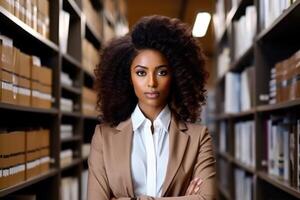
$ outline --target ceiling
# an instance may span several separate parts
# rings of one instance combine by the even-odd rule
[[[128,21],[130,27],[139,19],[143,16],[151,15],[155,14],[178,18],[187,23],[192,27],[197,13],[203,11],[212,13],[214,8],[214,0],[127,0],[128,6]],[[207,33],[205,37],[199,39],[202,46],[205,52],[208,57],[212,57],[213,55],[214,44],[212,30],[212,22],[211,22]]]

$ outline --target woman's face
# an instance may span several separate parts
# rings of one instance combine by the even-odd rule
[[[137,97],[139,105],[142,106],[158,108],[163,108],[167,103],[168,97],[170,92],[171,78],[171,69],[165,56],[158,51],[149,49],[143,49],[145,50],[140,50],[138,54],[134,59],[131,65],[131,78],[134,90]]]

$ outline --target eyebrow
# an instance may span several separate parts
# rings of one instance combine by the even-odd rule
[[[162,68],[162,67],[166,67],[169,65],[165,64],[162,64],[164,65],[159,65],[155,67],[155,69]],[[133,68],[142,67],[140,68],[148,69],[148,67],[140,65],[137,65]]]

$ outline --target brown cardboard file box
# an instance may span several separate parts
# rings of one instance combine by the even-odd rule
[[[31,104],[33,107],[46,108],[51,108],[51,101],[52,87],[51,89],[52,81],[52,70],[48,68],[44,67],[40,67],[33,64],[32,63],[31,72],[31,79],[32,77],[31,86],[32,93],[31,100]]]
[[[50,130],[46,129],[43,129],[39,131],[40,145],[41,149],[40,150],[41,160],[40,171],[41,173],[45,172],[49,170],[50,160],[50,152],[49,148],[50,142]]]
[[[4,133],[0,133],[0,169],[2,172],[0,179],[0,189],[8,187],[16,184],[21,181],[25,181],[25,170],[24,172],[25,166],[24,167],[25,159],[25,132],[20,131],[16,131],[14,132]]]
[[[12,85],[16,83],[16,78],[14,74],[15,72],[15,67],[14,62],[15,64],[14,48],[12,43],[13,43],[11,39],[6,37],[7,36],[0,35],[0,83],[1,81],[0,88],[0,101],[2,102],[14,104],[16,101],[17,96],[16,95],[16,90],[14,90],[14,86]]]
[[[51,104],[52,84],[52,70],[46,67],[42,67],[40,68],[39,69],[39,80],[40,84],[39,89],[40,87],[40,93],[41,97],[39,101],[40,105],[39,107],[46,108],[51,108]]]
[[[31,97],[31,91],[30,87],[31,83],[31,69],[30,56],[27,55],[19,51],[15,51],[17,52],[16,61],[16,71],[18,78],[18,98],[17,103],[20,105],[26,106],[30,106],[32,104],[30,103]]]
[[[40,173],[40,165],[39,160],[40,156],[40,152],[39,147],[40,149],[40,144],[38,135],[38,131],[27,131],[26,134],[26,179],[28,179],[37,175]]]

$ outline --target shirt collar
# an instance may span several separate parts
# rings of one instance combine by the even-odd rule
[[[154,123],[153,123],[155,127],[158,126],[163,128],[165,132],[168,132],[168,128],[171,120],[171,112],[168,105],[166,105],[162,111],[159,114],[154,121]],[[133,128],[133,131],[135,131],[141,126],[148,120],[144,115],[140,109],[138,105],[137,105],[134,111],[131,116]]]

